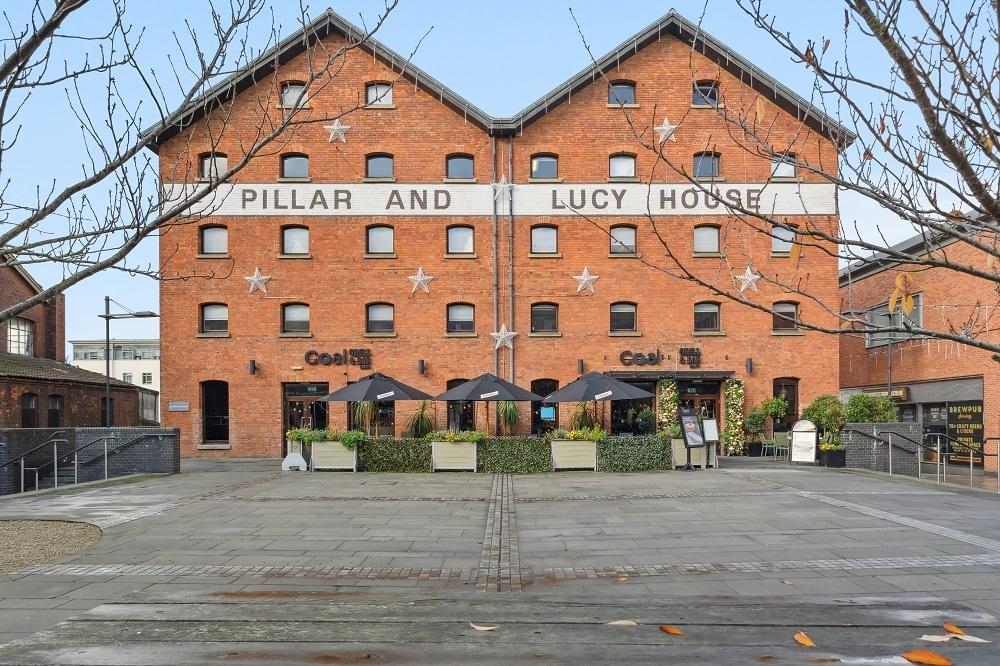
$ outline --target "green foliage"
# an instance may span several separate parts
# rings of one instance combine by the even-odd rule
[[[375,411],[375,403],[372,401],[357,401],[352,404],[352,414],[354,423],[362,427],[365,433],[371,434]]]
[[[486,439],[478,445],[478,457],[479,473],[504,473],[521,474],[542,473],[550,471],[551,449],[549,442],[542,437],[502,437]]]
[[[571,430],[583,430],[593,428],[596,424],[596,417],[592,404],[587,401],[579,401],[576,405],[570,419],[570,426]]]
[[[558,429],[550,431],[545,434],[546,439],[550,441],[555,440],[592,441],[598,442],[602,441],[608,437],[607,433],[600,427],[595,426],[590,428],[574,429],[569,431]]]
[[[444,431],[434,431],[424,437],[428,441],[463,442],[472,442],[479,443],[486,439],[486,434],[480,431],[462,431],[458,432]]]
[[[765,416],[769,417],[776,421],[784,418],[788,412],[789,404],[783,397],[776,396],[763,401],[760,407]]]
[[[634,433],[640,435],[653,433],[655,427],[653,410],[647,406],[640,409],[631,408],[627,411],[625,421],[630,430]]]
[[[327,440],[328,432],[326,429],[300,428],[291,429],[286,432],[286,438],[291,441],[298,442],[305,444],[311,444],[315,442]]]
[[[672,438],[679,438],[681,433],[678,418],[679,396],[676,380],[665,379],[658,382],[656,391],[657,409],[657,423],[659,431],[669,433]]]
[[[813,421],[817,426],[821,435],[821,441],[828,442],[839,441],[839,434],[845,424],[843,405],[837,396],[827,394],[818,396],[813,401],[802,413],[802,418]]]
[[[598,470],[605,472],[629,472],[671,469],[671,450],[669,437],[664,434],[621,437],[611,436],[597,443]]]
[[[874,423],[891,422],[897,420],[897,409],[892,400],[884,396],[876,396],[864,393],[856,393],[850,397],[843,410],[844,420],[849,423]]]
[[[520,412],[517,402],[505,400],[496,402],[496,411],[497,421],[503,433],[507,435],[511,435],[520,419]]]
[[[369,438],[358,449],[358,465],[359,471],[368,472],[394,472],[398,473],[431,472],[431,447],[430,442],[424,439],[409,439]]]
[[[744,424],[747,435],[756,436],[763,432],[767,416],[761,407],[757,406],[750,409],[744,419]]]
[[[435,426],[434,419],[431,413],[433,403],[429,400],[422,400],[418,402],[417,410],[410,418],[406,424],[412,436],[416,438],[421,438],[433,431]]]
[[[818,447],[820,451],[825,452],[842,451],[847,449],[842,443],[841,444],[838,437],[837,441],[832,441],[824,442],[820,443]]]
[[[332,441],[338,441],[348,449],[354,449],[360,444],[366,441],[367,436],[364,432],[357,430],[353,430],[340,433],[330,433],[327,438]]]
[[[726,453],[730,455],[739,455],[744,453],[746,444],[746,433],[750,430],[745,424],[744,410],[745,406],[745,389],[743,380],[736,378],[730,378],[723,383],[723,392],[725,427],[722,434],[722,438]],[[675,438],[680,438],[680,430],[678,425],[677,434]],[[763,421],[759,426],[763,429]]]

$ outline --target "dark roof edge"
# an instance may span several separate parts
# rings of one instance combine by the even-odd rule
[[[827,137],[832,129],[844,145],[848,145],[855,139],[855,135],[800,96],[771,77],[724,44],[673,10],[625,40],[617,47],[566,81],[558,85],[514,116],[507,118],[493,117],[373,37],[366,40],[361,46],[412,82],[437,96],[440,101],[494,135],[514,134],[569,98],[576,91],[591,83],[614,64],[636,53],[654,39],[659,39],[665,31],[681,39],[687,34],[724,59],[729,68],[749,75],[748,85],[758,85],[769,89],[789,107],[795,107],[795,115],[816,127]],[[186,118],[184,124],[168,127],[155,136],[152,146],[154,150],[163,142],[203,115],[206,109],[236,94],[259,74],[273,68],[275,63],[283,64],[303,51],[310,35],[332,28],[347,37],[362,37],[367,33],[328,8],[320,17],[263,53],[245,68],[230,75],[191,102],[184,110]],[[142,131],[144,139],[154,133],[159,125],[154,125]]]

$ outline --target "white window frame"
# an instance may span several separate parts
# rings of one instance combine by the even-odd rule
[[[536,254],[553,255],[558,254],[558,227],[545,225],[531,227],[530,236],[530,254]],[[549,240],[545,237],[549,234],[552,234],[551,243],[552,249],[545,249],[549,246],[542,244],[542,241]],[[536,233],[539,237],[536,244]]]
[[[34,321],[23,317],[15,317],[8,320],[7,325],[7,352],[9,353],[27,356],[35,356],[35,344],[36,334]]]
[[[609,178],[636,178],[636,160],[635,156],[626,154],[616,154],[609,157]]]
[[[309,254],[310,238],[310,228],[303,226],[286,226],[281,228],[281,254],[288,255],[304,256]],[[301,242],[304,237],[304,248]]]
[[[703,225],[694,228],[693,237],[693,252],[699,254],[718,254],[720,251],[720,227],[708,225]],[[711,249],[706,248],[703,243],[705,239],[706,234],[710,234],[712,245]],[[702,245],[699,245],[699,237],[701,237]]]
[[[471,255],[475,253],[475,230],[472,226],[457,225],[446,228],[446,253],[457,255]],[[453,247],[452,238],[452,232],[459,232],[463,234],[468,234],[468,241],[467,245],[468,249],[459,249],[457,241]]]
[[[384,82],[371,82],[366,85],[366,106],[375,108],[382,107],[392,107],[394,103],[393,100],[393,84]]]
[[[366,228],[366,238],[365,253],[369,255],[391,255],[395,253],[394,227],[387,225],[373,225]],[[386,238],[376,238],[387,231],[388,241],[388,249],[376,248],[377,242],[373,244],[373,232],[376,237],[375,240],[384,242]]]
[[[629,225],[618,225],[611,227],[609,233],[609,237],[610,245],[609,250],[610,254],[616,255],[635,256],[637,251],[637,231],[636,227]],[[631,235],[631,244],[623,242],[621,235]]]
[[[307,86],[301,82],[288,81],[281,84],[281,88],[279,104],[279,108],[290,109],[295,108],[296,103],[299,103],[299,108],[307,107],[308,101]],[[300,89],[301,91],[295,98],[289,99],[292,89]]]

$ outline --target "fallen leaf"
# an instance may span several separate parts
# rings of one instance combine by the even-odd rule
[[[942,624],[942,628],[949,634],[964,634],[966,632],[956,625],[947,622]]]
[[[955,638],[963,641],[975,643],[990,643],[990,641],[966,634],[959,634],[953,633],[949,634],[949,638]]]
[[[919,640],[930,642],[944,642],[948,641],[952,637],[950,634],[938,635],[925,635],[920,636]]]
[[[627,619],[620,620],[612,621],[605,624],[612,626],[637,626],[637,623],[633,620]]]
[[[792,269],[795,270],[797,269],[801,256],[801,251],[802,249],[800,243],[793,243],[790,249],[789,257],[792,265]]]
[[[923,666],[953,666],[953,662],[949,658],[928,650],[919,649],[906,652],[899,655],[911,663]]]
[[[664,633],[672,635],[681,636],[686,634],[680,629],[676,627],[669,625],[659,625],[659,629]]]
[[[781,582],[786,585],[793,585],[793,583],[791,581],[787,580],[782,580]]]
[[[808,647],[816,647],[816,645],[810,637],[804,632],[800,631],[794,635],[794,640],[801,645]]]
[[[497,626],[490,626],[478,625],[469,621],[469,626],[478,631],[493,631],[499,628]]]
[[[625,575],[620,575],[614,579],[618,582],[623,582],[628,581],[629,577]]]

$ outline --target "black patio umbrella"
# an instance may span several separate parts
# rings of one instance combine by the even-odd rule
[[[592,371],[543,398],[545,402],[573,402],[607,400],[612,401],[651,398],[654,394],[599,372]]]
[[[543,397],[517,386],[490,373],[487,373],[463,383],[439,395],[434,399],[444,401],[484,401],[488,402],[509,401],[541,401]],[[489,429],[488,418],[489,414],[487,410],[487,432]]]
[[[323,401],[352,402],[375,401],[384,402],[408,400],[434,400],[432,396],[420,390],[416,389],[383,374],[376,372],[331,393],[322,398]]]

